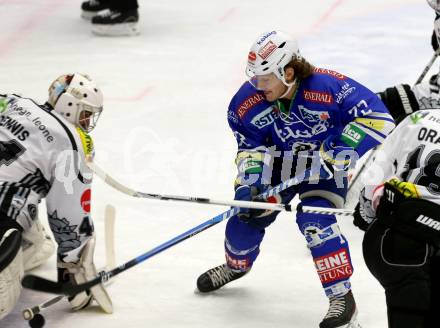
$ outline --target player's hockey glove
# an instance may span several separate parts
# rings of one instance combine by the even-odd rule
[[[82,284],[97,277],[97,272],[93,261],[93,257],[95,244],[95,237],[93,236],[82,250],[81,256],[77,263],[67,263],[59,260],[57,264],[58,270],[58,281],[63,282],[70,282],[74,284]],[[93,298],[107,314],[113,312],[112,302],[103,285],[99,284],[84,292],[80,293],[68,298],[73,310],[80,310],[85,308],[92,303]]]
[[[259,183],[255,183],[252,185],[240,185],[235,188],[235,194],[234,199],[244,201],[263,201],[261,200],[256,200],[255,197],[260,194],[267,190],[270,187],[267,185],[263,185]],[[265,216],[273,212],[271,211],[260,210],[256,209],[240,208],[240,212],[236,215],[240,218],[239,219],[245,222],[249,222],[254,218]],[[269,199],[270,202],[276,202],[276,200]]]
[[[416,97],[408,84],[400,84],[395,86],[388,88],[383,91],[378,93],[378,95],[389,111],[389,112],[395,121],[396,124],[398,124],[407,116],[414,112],[419,110],[420,108],[419,104]]]
[[[320,150],[320,155],[323,160],[323,164],[324,164],[330,169],[332,173],[340,171],[347,171],[350,167],[354,166],[358,156],[352,147],[347,146],[345,143],[339,140],[339,136],[330,136],[322,142]]]
[[[360,200],[356,207],[353,215],[354,217],[353,224],[363,231],[367,230],[369,226],[375,218],[375,212],[372,207],[371,202],[371,201],[364,197],[363,192],[364,194],[364,190],[362,190],[361,193]]]

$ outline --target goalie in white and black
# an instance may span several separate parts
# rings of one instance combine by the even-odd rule
[[[363,174],[362,180],[368,182],[361,193],[360,201],[356,208],[354,224],[366,231],[363,242],[363,252],[365,261],[370,271],[385,289],[389,328],[431,328],[438,327],[437,311],[440,300],[440,258],[438,254],[440,245],[440,110],[420,110],[404,119],[385,141],[374,162]]]
[[[50,86],[48,102],[41,106],[33,100],[12,94],[0,95],[0,320],[14,308],[20,294],[23,271],[41,262],[40,252],[43,248],[37,245],[29,245],[21,241],[22,237],[31,235],[29,239],[35,241],[45,237],[38,228],[38,204],[45,198],[49,224],[58,246],[57,255],[58,276],[60,280],[79,284],[96,277],[96,270],[93,261],[95,237],[90,210],[92,173],[85,164],[86,158],[92,159],[94,154],[92,138],[87,134],[95,127],[98,118],[102,111],[103,99],[100,89],[88,76],[76,73],[59,76]],[[112,312],[112,303],[103,286],[99,285],[86,292],[72,296],[69,300],[74,311],[87,307],[94,298],[105,312]],[[33,256],[23,256],[28,253]]]

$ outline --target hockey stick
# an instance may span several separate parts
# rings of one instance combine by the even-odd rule
[[[105,226],[105,243],[106,265],[105,269],[110,270],[116,266],[114,239],[115,210],[114,206],[108,204],[105,208],[104,224]],[[28,321],[32,320],[36,314],[40,313],[45,309],[57,303],[66,297],[65,295],[59,295],[31,308],[27,308],[22,311],[23,318]]]
[[[153,199],[158,200],[175,201],[197,203],[201,204],[218,205],[242,208],[277,211],[289,211],[287,212],[296,211],[288,204],[272,203],[268,203],[249,201],[240,201],[236,200],[228,201],[197,197],[155,194],[136,191],[120,183],[108,174],[95,163],[89,161],[88,166],[107,184],[119,191],[130,196],[141,198]],[[336,209],[328,209],[325,214],[352,215],[351,211],[347,211]],[[301,211],[308,213],[315,213],[316,209],[308,207],[303,207]]]
[[[63,283],[51,281],[34,275],[27,275],[23,278],[22,283],[23,287],[49,293],[67,295],[74,295],[91,288],[96,285],[107,281],[113,277],[150,258],[175,245],[198,234],[203,231],[239,213],[239,208],[234,207],[227,211],[216,216],[160,245],[145,253],[121,265],[110,271],[101,271],[96,278],[80,285],[75,285],[69,282]],[[299,179],[295,177],[288,180],[260,195],[259,198],[266,199],[292,186],[303,182],[303,179]],[[328,212],[325,207],[323,211]]]
[[[415,83],[415,85],[421,83],[424,78],[434,63],[436,59],[440,54],[440,48],[438,48],[434,53],[431,59],[425,67],[425,68]]]

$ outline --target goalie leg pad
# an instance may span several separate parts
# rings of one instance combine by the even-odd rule
[[[47,259],[55,253],[56,247],[52,237],[45,229],[38,219],[37,219],[30,229],[23,233],[22,245],[24,265],[24,270],[27,271],[35,268],[46,262]]]
[[[77,284],[81,284],[96,278],[97,272],[93,259],[95,244],[95,236],[92,236],[82,251],[80,259],[78,263],[70,263],[58,262],[59,274],[59,278],[64,280],[69,279]],[[80,293],[69,299],[74,310],[78,310],[88,306],[91,302],[92,298],[95,299],[103,311],[107,313],[113,313],[113,308],[111,299],[106,290],[102,284],[98,284],[90,289],[90,291]]]
[[[20,229],[2,226],[0,226],[0,320],[10,312],[15,306],[21,292],[21,280],[24,274],[23,267],[23,263],[21,245],[21,233]]]

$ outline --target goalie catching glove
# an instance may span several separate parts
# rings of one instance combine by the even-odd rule
[[[77,263],[65,263],[61,261],[58,261],[58,281],[63,283],[68,282],[75,284],[82,284],[91,280],[97,277],[97,273],[95,265],[93,261],[93,257],[95,245],[95,235],[93,235],[87,243],[83,250],[80,258]],[[80,293],[68,298],[73,310],[80,310],[90,305],[94,298],[104,312],[109,313],[113,312],[112,302],[106,290],[102,284],[98,284],[89,290]]]

